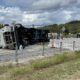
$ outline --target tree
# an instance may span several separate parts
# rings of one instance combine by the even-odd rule
[[[67,23],[63,24],[58,24],[60,25],[56,24],[48,25],[41,28],[42,29],[46,29],[50,31],[50,32],[54,32],[58,33],[61,32],[62,27],[65,26],[66,30],[67,28],[66,33],[68,33],[68,32],[73,34],[80,33],[80,21],[78,20],[74,21],[71,21]]]
[[[0,29],[4,27],[3,24],[0,24]]]

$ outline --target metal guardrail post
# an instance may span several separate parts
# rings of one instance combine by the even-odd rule
[[[43,40],[42,45],[43,45],[42,56],[44,56],[44,42]]]
[[[15,57],[16,65],[18,65],[18,47],[16,45]]]
[[[60,43],[60,51],[62,51],[62,40]]]
[[[75,50],[75,41],[73,41],[73,50]]]
[[[19,63],[18,58],[18,42],[17,44],[18,40],[17,41],[18,37],[17,39],[17,33],[15,28],[16,28],[14,25],[13,29],[14,27],[14,36],[16,45],[15,56],[16,65],[18,65],[18,61]]]

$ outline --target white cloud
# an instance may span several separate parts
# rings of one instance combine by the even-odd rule
[[[80,0],[18,0],[20,1],[16,0],[1,0],[2,4],[0,4],[6,7],[10,7],[8,6],[12,7],[11,6],[15,7],[19,7],[21,9],[29,11],[36,11],[40,10],[41,11],[48,10],[52,10],[53,9],[54,10],[62,8],[70,7],[74,7],[75,5],[80,4]]]
[[[1,6],[0,7],[0,22],[7,23],[11,23],[13,21],[20,22],[24,24],[48,24],[59,23],[63,23],[68,21],[78,19],[79,21],[80,17],[80,10],[79,3],[80,5],[80,0],[65,0],[67,1],[63,0],[28,0],[30,1],[24,0],[19,0],[21,1],[15,0],[3,0],[4,2],[3,4],[5,5]]]
[[[65,0],[67,1],[63,0],[40,0],[36,1],[36,2],[32,4],[34,9],[39,10],[48,10],[52,9],[50,10],[54,9],[53,10],[62,8],[63,7],[69,7],[70,5],[70,8],[72,4],[73,5],[77,3],[77,0]]]
[[[26,12],[28,11],[23,11],[18,8],[14,7],[6,7],[8,8],[3,7],[1,8],[0,6],[0,17],[1,15],[0,19],[1,23],[2,21],[5,22],[3,21],[4,19],[7,24],[7,22],[12,23],[14,21],[19,22],[25,24],[30,24],[36,21],[37,19],[38,21],[38,14],[30,14]]]
[[[3,7],[1,8],[0,6],[0,16],[3,17],[4,21],[4,22],[8,23],[6,22],[11,22],[15,20],[16,20],[16,21],[20,19],[19,17],[23,16],[22,15],[22,11],[19,10],[21,9],[14,7],[6,7],[8,8]]]
[[[33,14],[25,14],[24,12],[23,16],[23,20],[21,21],[25,22],[30,21],[28,22],[33,22],[37,20],[38,16],[39,15]]]
[[[66,21],[70,21],[72,18],[72,14],[75,12],[71,11],[68,11],[64,10],[63,12],[65,16],[66,17],[64,17]]]
[[[3,21],[5,18],[2,16],[0,16],[0,21]]]

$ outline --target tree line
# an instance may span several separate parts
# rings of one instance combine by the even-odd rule
[[[77,34],[75,33],[80,33],[80,21],[76,20],[77,21],[71,21],[64,24],[55,24],[49,25],[42,27],[41,28],[41,29],[45,29],[50,31],[51,32],[57,33],[61,32],[63,27],[65,28],[65,32],[68,33]]]
[[[0,24],[0,29],[4,27],[3,24]]]

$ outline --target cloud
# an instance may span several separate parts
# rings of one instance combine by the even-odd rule
[[[33,4],[34,9],[40,10],[38,9],[43,10],[48,10],[52,9],[50,10],[55,9],[59,9],[63,7],[64,5],[64,7],[67,6],[71,6],[69,4],[73,3],[77,0],[66,0],[66,3],[65,0],[46,0],[48,1],[44,0],[39,0],[34,3]]]
[[[1,6],[10,7],[18,7],[22,9],[23,10],[27,10],[31,9],[31,4],[32,6],[33,2],[37,1],[35,0],[0,0],[1,4],[0,3]]]
[[[80,20],[80,0],[18,0],[20,1],[16,0],[0,0],[1,4],[0,2],[0,22],[3,23],[1,22],[6,23],[12,23],[13,21],[20,22],[23,24],[31,25],[32,24],[48,24],[59,23],[63,23],[67,22],[71,20],[78,20],[76,19]]]
[[[46,0],[48,1],[44,0],[18,0],[20,1],[16,0],[0,0],[2,3],[1,5],[3,6],[3,4],[6,8],[6,6],[9,7],[9,6],[12,7],[13,6],[14,7],[18,7],[23,10],[32,11],[37,11],[35,12],[41,11],[48,10],[46,11],[50,10],[49,11],[58,9],[68,7],[73,7],[75,5],[80,4],[80,1],[78,0]]]
[[[16,20],[20,21],[19,20],[22,15],[22,13],[19,8],[14,7],[10,7],[4,8],[5,7],[0,7],[0,16],[5,17],[3,18],[4,22],[9,22],[9,23],[15,20],[18,21]]]
[[[41,24],[46,24],[59,23],[63,23],[69,21],[73,19],[76,20],[74,19],[79,19],[80,17],[79,18],[80,14],[80,12],[77,8],[76,10],[77,10],[76,12],[73,8],[73,10],[70,10],[66,9],[68,10],[61,9],[56,11],[48,12],[46,11],[42,13],[29,13],[26,11],[22,11],[20,8],[16,7],[10,7],[4,8],[6,7],[0,7],[0,15],[1,17],[0,22],[2,22],[2,21],[6,23],[9,22],[7,23],[12,23],[13,21],[20,22],[20,23],[29,25],[30,23],[30,25],[33,24],[38,24],[36,25]],[[77,17],[76,15],[77,13]]]
[[[28,24],[34,24],[38,19],[38,14],[31,14],[23,13],[22,18],[22,22],[24,23],[28,23],[26,24],[30,23]]]

